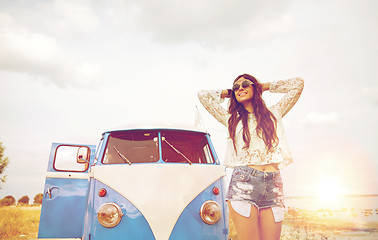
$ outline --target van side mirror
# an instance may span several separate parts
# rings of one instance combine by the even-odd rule
[[[89,160],[89,152],[87,147],[79,147],[77,153],[77,163],[84,164],[82,163],[87,163],[91,162]]]
[[[65,145],[59,145],[55,150],[54,162],[53,163],[53,168],[58,171],[75,171],[82,172],[86,171],[89,165],[90,159],[90,148],[85,146]]]

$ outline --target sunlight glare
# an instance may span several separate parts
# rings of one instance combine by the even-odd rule
[[[342,190],[341,186],[337,178],[333,177],[323,177],[321,181],[317,188],[317,193],[318,197],[323,201],[321,202],[329,202],[327,203],[333,202],[333,203],[337,202],[340,196],[341,196]]]

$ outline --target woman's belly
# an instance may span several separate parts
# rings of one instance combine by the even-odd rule
[[[273,164],[261,165],[249,165],[247,166],[257,170],[264,172],[275,172],[279,170],[279,169],[277,165],[279,164],[275,163],[271,163]]]

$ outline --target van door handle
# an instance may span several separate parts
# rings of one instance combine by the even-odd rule
[[[44,197],[48,200],[52,200],[59,195],[59,191],[60,191],[59,187],[55,186],[47,188],[44,194]]]
[[[47,192],[48,193],[50,200],[52,198],[51,193],[51,189],[49,188],[48,187]]]

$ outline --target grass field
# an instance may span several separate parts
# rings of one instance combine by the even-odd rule
[[[362,211],[348,209],[336,211],[326,210],[312,211],[293,208],[288,208],[285,212],[285,219],[282,227],[281,240],[378,240],[378,224],[377,217],[373,213],[366,217]],[[230,238],[233,240],[238,240],[236,233],[233,228],[232,222],[230,222]]]
[[[19,240],[17,239],[32,240],[37,239],[39,222],[41,206],[11,206],[9,207],[0,207],[0,239],[5,240]]]
[[[371,218],[357,217],[349,212],[318,212],[296,209],[288,209],[285,213],[285,218],[282,230],[281,240],[291,240],[295,239],[302,240],[349,240],[353,239],[364,240],[369,240],[378,239],[378,222]],[[41,206],[12,206],[10,207],[0,207],[0,239],[3,240],[36,240],[38,235],[38,229]],[[233,240],[238,240],[231,222],[230,227],[230,238]]]

